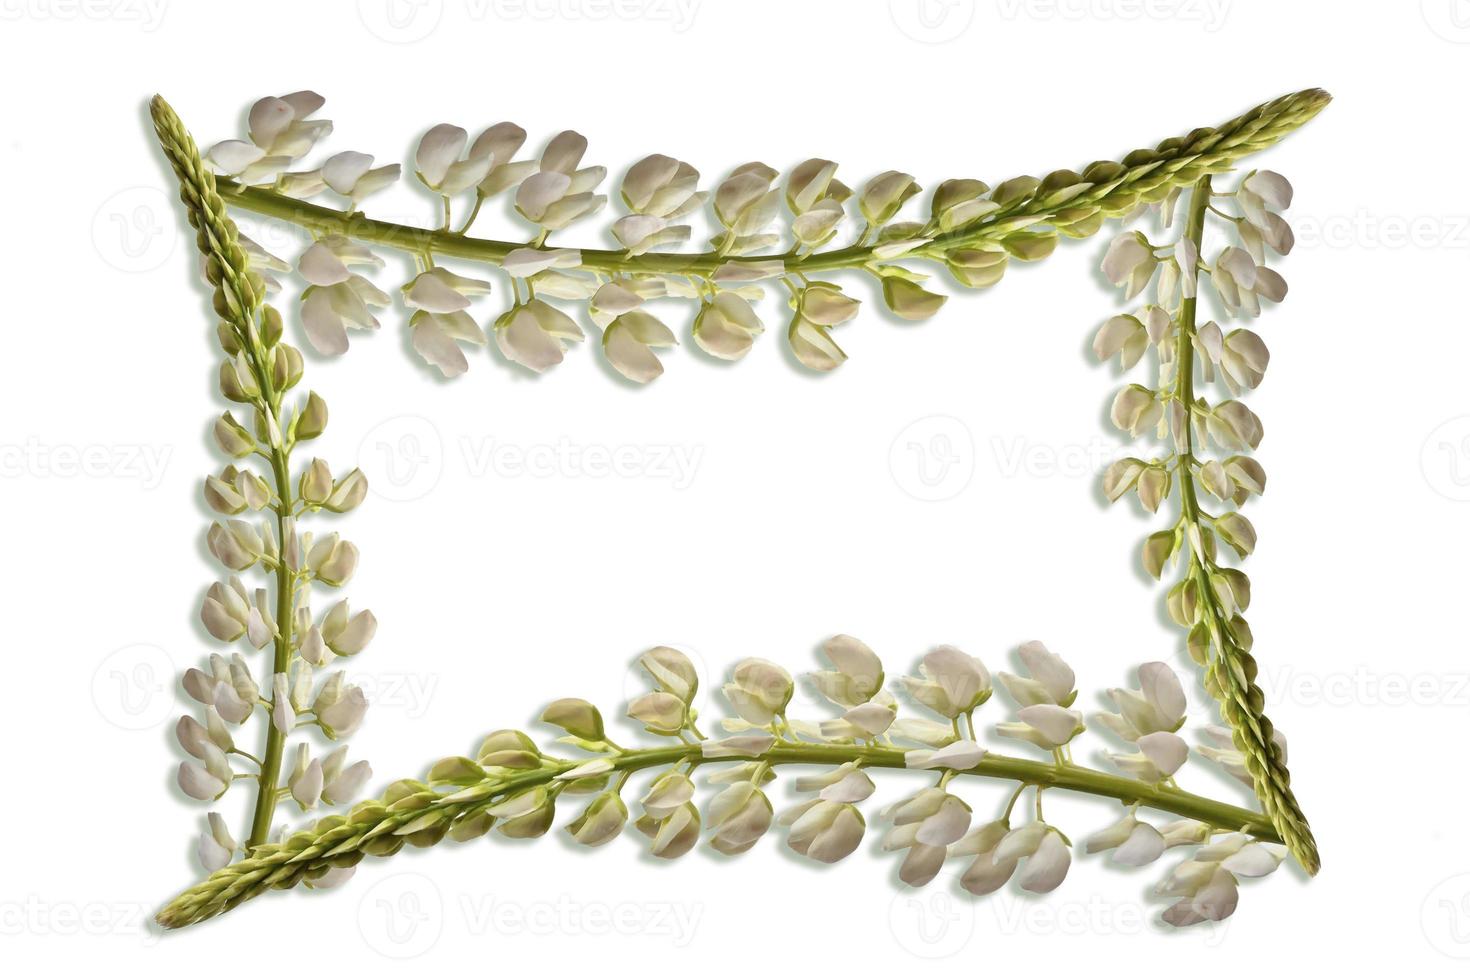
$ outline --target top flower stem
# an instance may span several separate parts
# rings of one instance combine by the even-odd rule
[[[1183,137],[1167,140],[1151,150],[1135,150],[1118,163],[1094,164],[1058,184],[1043,183],[1032,192],[1005,202],[1000,209],[957,230],[936,234],[932,224],[923,230],[929,241],[908,255],[941,260],[953,248],[999,248],[1007,235],[1054,220],[1064,210],[1077,235],[1077,214],[1090,210],[1111,218],[1126,214],[1142,201],[1156,200],[1207,175],[1228,171],[1240,157],[1265,149],[1315,116],[1331,99],[1322,89],[1308,89],[1267,102],[1217,127],[1195,130]],[[244,186],[226,178],[217,178],[218,191],[228,203],[245,210],[286,221],[320,233],[333,233],[404,250],[500,264],[512,250],[528,247],[523,243],[474,238],[454,230],[434,230],[373,219],[359,212],[346,212],[299,200],[265,188]],[[814,272],[860,268],[878,260],[877,245],[862,244],[806,254],[727,256],[717,252],[629,254],[621,250],[581,249],[581,267],[605,274],[655,274],[711,278],[720,267],[757,266],[780,259],[788,272]]]

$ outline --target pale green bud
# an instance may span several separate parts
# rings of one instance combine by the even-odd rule
[[[884,278],[882,288],[885,304],[899,317],[909,320],[918,320],[925,319],[937,313],[947,300],[947,296],[931,292],[918,285],[903,278],[891,275]]]
[[[307,400],[296,419],[294,435],[297,440],[308,440],[316,438],[324,432],[328,418],[327,404],[313,391],[308,394]]]
[[[333,480],[329,465],[323,460],[315,457],[302,473],[299,482],[299,494],[303,501],[313,506],[321,506],[327,499],[333,490]]]
[[[225,454],[235,458],[242,458],[251,454],[256,448],[256,441],[249,431],[242,426],[227,411],[216,421],[213,432],[216,442]]]
[[[600,742],[605,740],[605,733],[602,719],[597,707],[584,700],[573,698],[564,698],[553,702],[544,709],[540,721],[562,728],[575,737],[591,742]]]

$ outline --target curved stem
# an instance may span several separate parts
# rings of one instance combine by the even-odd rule
[[[158,922],[172,929],[216,916],[270,889],[293,886],[335,866],[350,866],[365,856],[372,841],[405,837],[424,827],[448,828],[452,823],[475,815],[502,799],[542,786],[561,785],[558,778],[589,761],[585,758],[548,760],[538,769],[510,773],[501,770],[485,779],[442,792],[428,789],[410,795],[359,804],[348,815],[328,817],[281,843],[259,846],[246,858],[223,869],[178,896],[158,914]],[[957,775],[993,778],[1036,788],[1062,790],[1113,799],[1130,806],[1144,806],[1202,822],[1219,831],[1241,831],[1268,842],[1282,842],[1272,824],[1263,814],[1186,792],[1168,784],[1152,784],[1075,765],[988,754],[973,768],[958,771]],[[624,751],[606,756],[620,781],[641,770],[699,764],[750,761],[764,769],[784,765],[838,766],[851,762],[868,769],[908,769],[904,749],[878,746],[810,743],[781,740],[764,753],[706,758],[700,745],[686,744]]]

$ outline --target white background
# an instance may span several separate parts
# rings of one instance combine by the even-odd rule
[[[1461,300],[1470,238],[1460,97],[1470,73],[1470,4],[1454,0],[1399,3],[947,0],[802,3],[633,0],[613,12],[582,0],[423,0],[390,23],[383,0],[333,4],[0,0],[6,219],[0,247],[10,309],[3,367],[6,649],[0,941],[13,968],[232,977],[325,967],[372,977],[416,966],[504,973],[780,969],[906,971],[936,967],[1117,976],[1194,966],[1210,973],[1342,963],[1448,976],[1470,952],[1470,866],[1463,757],[1468,706],[1463,554],[1470,515],[1470,337]],[[859,854],[831,870],[805,866],[773,835],[739,861],[699,851],[671,866],[642,857],[638,835],[578,854],[560,832],[533,844],[482,842],[368,863],[336,894],[270,896],[206,926],[159,939],[142,922],[198,873],[190,853],[205,810],[173,790],[172,719],[187,706],[172,677],[211,650],[194,612],[213,571],[202,546],[215,354],[195,257],[145,118],[148,95],[164,92],[203,145],[236,134],[251,99],[311,86],[337,126],[328,144],[402,161],[428,124],[520,121],[538,146],[559,128],[579,128],[613,176],[650,151],[691,160],[711,181],[746,159],[787,167],[811,154],[838,159],[852,184],[881,169],[995,179],[1111,157],[1314,84],[1337,98],[1315,122],[1254,162],[1292,177],[1299,248],[1280,265],[1293,291],[1258,324],[1274,354],[1266,385],[1248,399],[1265,421],[1269,494],[1247,510],[1260,531],[1251,617],[1273,717],[1290,736],[1293,778],[1325,855],[1317,881],[1287,871],[1244,889],[1239,913],[1223,928],[1168,932],[1146,894],[1166,864],[1128,874],[1086,858],[1050,897],[974,902],[942,881],[917,894],[898,888],[875,821]],[[817,642],[839,630],[865,638],[898,674],[933,643],[953,643],[1005,670],[1019,641],[1040,637],[1077,667],[1084,708],[1151,658],[1189,669],[1134,551],[1158,520],[1098,504],[1096,475],[1122,444],[1104,420],[1118,372],[1092,363],[1086,343],[1120,298],[1097,283],[1104,237],[1062,248],[985,295],[959,295],[928,325],[902,325],[871,307],[837,336],[853,359],[831,377],[792,367],[774,299],[761,308],[772,328],[743,364],[716,365],[692,347],[680,309],[664,308],[685,339],[656,385],[637,391],[609,373],[592,341],[537,381],[481,351],[458,383],[437,382],[407,350],[399,311],[334,364],[309,355],[307,384],[329,400],[333,424],[316,448],[338,467],[362,465],[380,492],[344,524],[364,556],[348,594],[380,616],[377,642],[350,666],[375,703],[352,751],[373,761],[375,789],[569,694],[612,706],[641,689],[626,668],[643,647],[679,643],[714,673],[750,654],[809,669]],[[629,452],[634,472],[600,477],[570,462],[524,473],[491,447],[540,453],[557,446]],[[1047,814],[1078,840],[1113,819],[1109,806],[1054,798]],[[396,189],[375,210],[426,222],[433,202]],[[1195,789],[1240,795],[1199,763],[1182,774]],[[675,450],[697,465],[681,479],[657,461]],[[238,829],[248,800],[238,789],[222,805]],[[1005,788],[969,790],[984,815]],[[378,281],[390,290],[408,274],[392,263]],[[915,785],[890,777],[875,804]],[[507,302],[499,284],[481,319]]]

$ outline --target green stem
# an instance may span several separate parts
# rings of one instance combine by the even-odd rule
[[[1272,725],[1262,709],[1264,699],[1254,681],[1256,667],[1245,644],[1238,638],[1211,576],[1220,568],[1202,545],[1207,532],[1189,460],[1194,459],[1195,371],[1194,345],[1197,311],[1197,296],[1182,299],[1177,320],[1177,358],[1174,396],[1186,410],[1179,439],[1183,458],[1177,467],[1182,522],[1191,548],[1187,575],[1197,590],[1197,601],[1211,648],[1208,678],[1238,748],[1244,753],[1260,803],[1276,828],[1277,836],[1310,875],[1320,869],[1320,859],[1309,825],[1290,787],[1289,774],[1271,737]],[[1211,178],[1205,175],[1193,188],[1184,234],[1203,256],[1203,230],[1211,196]]]
[[[510,796],[551,783],[587,759],[549,760],[539,769],[495,775],[476,783],[418,794],[390,805],[374,801],[358,805],[348,815],[327,817],[283,842],[258,848],[250,856],[223,869],[176,897],[157,917],[162,924],[173,929],[208,919],[271,889],[296,885],[334,866],[351,865],[365,855],[364,844],[429,821],[441,827],[474,814]],[[1066,790],[1163,811],[1202,822],[1219,831],[1240,831],[1269,842],[1281,842],[1270,821],[1257,812],[1169,787],[1073,765],[989,753],[974,767],[957,774],[1011,781],[1044,789]],[[694,763],[754,761],[764,768],[785,765],[839,766],[850,762],[869,769],[908,770],[904,749],[877,746],[803,743],[782,740],[763,754],[705,759],[700,746],[688,744],[627,751],[610,756],[613,773],[624,774]]]

